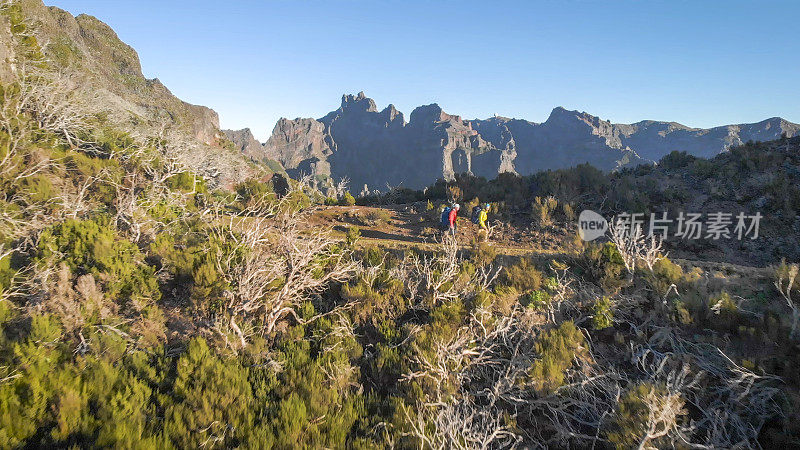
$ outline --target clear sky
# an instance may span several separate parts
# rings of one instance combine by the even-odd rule
[[[339,106],[342,93],[365,92],[381,109],[391,102],[408,117],[415,106],[437,102],[448,112],[467,118],[484,118],[496,114],[541,122],[555,106],[585,111],[616,122],[628,123],[646,119],[676,121],[696,127],[759,121],[776,115],[800,123],[800,1],[599,1],[368,1],[44,0],[76,14],[89,13],[106,22],[139,53],[145,76],[159,79],[181,99],[216,109],[224,129],[250,127],[259,139],[267,139],[278,117],[320,117]]]

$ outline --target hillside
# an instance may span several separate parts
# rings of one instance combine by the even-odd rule
[[[685,151],[694,156],[711,157],[750,140],[765,141],[798,134],[800,126],[779,118],[774,118],[753,124],[729,125],[706,129],[692,128],[673,122],[644,121],[633,124],[614,124],[587,113],[555,108],[544,123],[500,117],[470,120],[446,113],[436,104],[421,106],[412,111],[409,121],[391,104],[379,112],[375,102],[362,93],[343,96],[340,108],[319,119],[280,119],[268,140],[259,147],[258,142],[242,133],[227,132],[238,145],[254,155],[278,160],[294,175],[304,173],[350,179],[356,192],[364,189],[385,191],[388,185],[419,189],[441,178],[450,180],[458,173],[471,173],[488,179],[506,171],[526,175],[542,170],[568,168],[585,162],[607,171],[658,160],[672,151]]]
[[[167,131],[180,135],[189,145],[182,146],[180,154],[181,161],[197,173],[206,177],[210,182],[229,186],[261,171],[235,152],[219,128],[219,120],[216,112],[206,107],[187,103],[177,98],[157,79],[146,79],[142,73],[139,58],[135,50],[120,40],[110,27],[94,17],[84,14],[74,17],[70,13],[53,6],[45,6],[41,0],[23,0],[14,4],[12,13],[3,16],[0,27],[0,55],[5,62],[0,68],[0,79],[6,81],[45,66],[52,71],[57,71],[69,77],[70,85],[59,88],[73,90],[81,95],[84,102],[91,105],[92,113],[104,113],[113,123],[135,134],[146,135]],[[36,41],[25,41],[29,35]]]

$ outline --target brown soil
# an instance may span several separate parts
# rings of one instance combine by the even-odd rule
[[[393,205],[384,207],[348,206],[338,206],[326,207],[315,214],[312,220],[314,225],[332,227],[335,232],[344,235],[352,226],[359,229],[363,243],[377,243],[391,248],[406,247],[429,248],[441,240],[442,232],[439,226],[438,214],[424,209],[424,205]],[[501,219],[490,214],[489,221],[491,230],[489,240],[499,252],[511,255],[519,255],[531,253],[546,254],[562,253],[566,250],[577,250],[575,243],[576,231],[562,225],[556,225],[537,230],[522,218],[507,217]],[[479,238],[479,227],[475,224],[463,213],[458,217],[456,238],[461,246],[472,246]]]

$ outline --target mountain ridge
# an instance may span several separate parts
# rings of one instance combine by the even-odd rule
[[[439,178],[452,179],[457,173],[466,172],[490,178],[506,171],[526,175],[541,170],[565,168],[587,162],[606,171],[655,161],[674,150],[708,158],[751,140],[765,141],[779,138],[784,132],[789,137],[800,134],[800,126],[779,117],[772,117],[756,123],[723,125],[710,128],[694,128],[675,122],[644,120],[629,124],[613,123],[584,111],[569,110],[561,106],[555,107],[544,122],[498,116],[481,119],[464,119],[458,115],[448,113],[436,103],[415,107],[405,121],[405,115],[390,104],[382,110],[363,92],[343,95],[339,108],[318,119],[309,118],[279,119],[269,139],[258,148],[252,141],[244,142],[236,134],[242,131],[225,130],[228,137],[251,154],[278,159],[293,177],[303,173],[336,178],[348,177],[355,189],[365,191],[399,185],[411,188],[423,188]]]

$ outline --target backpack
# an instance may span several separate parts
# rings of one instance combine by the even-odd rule
[[[451,209],[450,207],[445,207],[445,208],[442,213],[441,218],[441,225],[444,226],[449,227],[449,216]]]
[[[480,214],[482,210],[482,208],[479,204],[478,206],[475,206],[472,210],[471,217],[471,221],[476,224],[478,224],[480,219]]]

